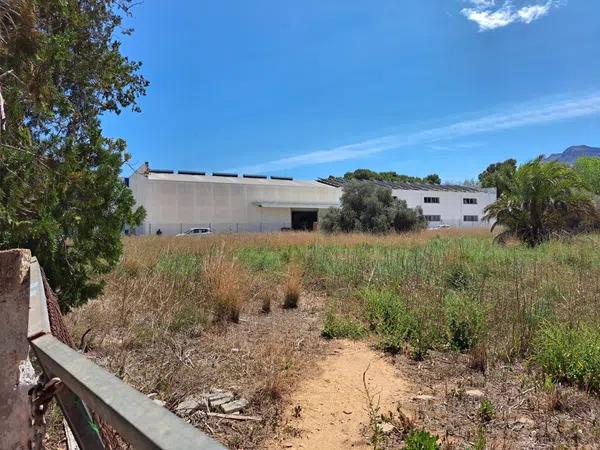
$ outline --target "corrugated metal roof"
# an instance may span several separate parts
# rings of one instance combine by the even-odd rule
[[[432,191],[463,192],[483,192],[483,190],[478,188],[460,185],[440,185],[424,183],[402,182],[397,182],[373,180],[358,180],[356,181],[371,183],[391,189],[409,190]],[[340,177],[333,177],[331,176],[327,178],[319,178],[318,182],[335,187],[342,187],[350,181]]]

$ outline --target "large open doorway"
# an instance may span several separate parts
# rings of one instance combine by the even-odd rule
[[[293,230],[313,231],[314,223],[318,221],[318,210],[291,210],[291,222]]]

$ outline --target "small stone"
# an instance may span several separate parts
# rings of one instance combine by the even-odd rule
[[[527,417],[524,416],[517,419],[516,423],[521,424],[527,426],[533,426],[535,425],[535,421]]]
[[[156,392],[152,393],[151,393],[146,396],[151,399],[155,399],[158,395],[158,393],[154,393]]]
[[[232,348],[231,351],[232,353],[236,353],[240,351],[240,349],[238,348]]]
[[[282,446],[284,448],[293,448],[293,444],[289,443],[283,443]]]
[[[472,389],[474,390],[466,390],[465,393],[466,396],[472,399],[479,400],[477,399],[482,399],[485,395],[482,391],[477,389]]]
[[[386,435],[391,433],[395,428],[394,425],[388,422],[382,422],[380,426],[382,433],[386,434]]]
[[[243,409],[248,405],[248,401],[244,399],[239,399],[241,400],[233,401],[220,405],[220,408],[224,414],[230,414]]]
[[[233,395],[227,395],[220,398],[214,400],[210,400],[209,402],[210,406],[214,408],[229,402],[233,400]]]
[[[431,395],[418,395],[413,397],[413,400],[430,401],[434,400],[435,397]]]
[[[166,403],[164,401],[154,398],[156,399],[152,399],[153,402],[163,407],[164,407]]]
[[[200,407],[201,403],[199,399],[195,396],[190,396],[185,399],[180,403],[179,403],[175,409],[175,412],[185,414],[193,411]]]
[[[221,392],[212,393],[206,397],[206,398],[212,406],[212,403],[223,398],[234,398],[233,393],[229,392],[219,391]]]

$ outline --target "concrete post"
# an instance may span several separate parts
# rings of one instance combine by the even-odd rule
[[[27,338],[29,303],[29,269],[31,258],[30,250],[16,250],[0,251],[0,441],[0,447],[8,449],[29,449],[33,438],[33,430],[31,426],[31,408],[28,390],[36,384],[36,375],[29,358],[29,344]]]

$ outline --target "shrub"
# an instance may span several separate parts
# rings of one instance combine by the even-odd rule
[[[407,343],[411,344],[413,357],[420,359],[425,356],[431,344],[430,334],[425,329],[424,323],[417,316],[407,309],[404,301],[393,292],[368,289],[362,292],[365,300],[365,318],[371,329],[375,331],[380,337],[380,345],[383,350],[395,353],[402,351]]]
[[[209,254],[202,265],[201,276],[207,299],[212,308],[217,321],[227,320],[235,323],[239,322],[239,317],[242,305],[246,301],[248,294],[248,277],[246,276],[243,268],[235,259],[227,258],[224,251],[222,250]]]
[[[437,450],[441,449],[440,445],[437,443],[438,437],[424,430],[413,430],[406,436],[405,443],[405,450]]]
[[[533,358],[554,381],[576,384],[593,391],[600,392],[600,329],[597,324],[588,324],[577,326],[552,322],[546,322],[540,329],[535,340],[535,353]]]
[[[359,322],[349,317],[347,317],[337,314],[332,308],[326,313],[324,329],[322,333],[323,337],[331,339],[333,338],[337,338],[360,339],[365,335],[366,331],[365,327]]]
[[[484,315],[480,303],[476,301],[467,299],[457,294],[451,293],[444,300],[444,311],[446,332],[448,345],[453,349],[459,351],[463,351],[471,349],[480,342],[484,329]]]
[[[302,280],[302,274],[300,268],[294,264],[290,264],[288,267],[288,273],[283,287],[284,295],[284,302],[283,304],[284,308],[296,308],[300,299]]]
[[[321,221],[321,228],[327,232],[351,232],[355,231],[377,233],[386,233],[392,231],[400,232],[423,229],[427,223],[420,209],[412,209],[408,207],[405,201],[394,199],[391,190],[369,182],[352,181],[344,186],[341,201],[341,209],[331,208]]]

